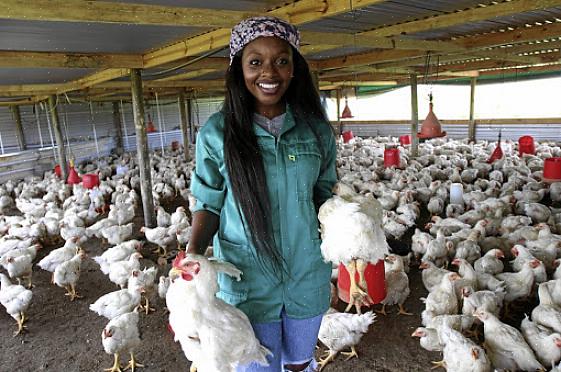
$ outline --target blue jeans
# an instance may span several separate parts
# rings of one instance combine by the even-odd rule
[[[277,322],[263,323],[252,323],[255,334],[263,346],[267,347],[273,354],[268,357],[269,366],[265,367],[255,363],[238,367],[236,372],[280,372],[284,371],[284,365],[304,364],[310,362],[309,366],[302,372],[310,372],[315,371],[317,364],[314,358],[314,353],[323,314],[313,318],[303,319],[292,319],[287,317],[284,308],[281,314],[281,320]]]

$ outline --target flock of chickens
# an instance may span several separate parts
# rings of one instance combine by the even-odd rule
[[[561,234],[561,209],[554,208],[561,200],[561,183],[548,184],[541,182],[544,157],[561,156],[561,148],[549,143],[539,144],[535,156],[511,154],[488,165],[491,144],[437,139],[421,144],[418,158],[408,158],[408,150],[402,147],[400,168],[383,168],[383,150],[392,139],[380,137],[373,139],[356,138],[339,146],[337,165],[340,180],[333,196],[319,211],[324,260],[344,264],[351,275],[351,298],[348,309],[354,306],[357,314],[342,313],[330,308],[323,321],[318,339],[328,348],[326,357],[320,360],[320,369],[335,359],[337,353],[350,348],[349,358],[357,355],[355,347],[376,317],[371,311],[361,315],[361,307],[372,304],[363,272],[367,263],[385,260],[387,295],[379,312],[385,315],[387,306],[398,305],[400,314],[409,315],[404,305],[409,295],[409,265],[418,264],[428,293],[420,320],[423,325],[413,332],[424,349],[443,352],[443,360],[436,363],[449,371],[536,370],[561,371]],[[0,302],[17,322],[17,335],[25,330],[26,312],[33,300],[33,265],[52,273],[52,283],[64,289],[71,302],[79,298],[79,282],[82,262],[90,258],[81,246],[88,239],[98,239],[110,247],[93,259],[119,290],[105,294],[89,305],[91,310],[110,320],[101,333],[104,350],[115,357],[110,371],[121,371],[121,355],[130,354],[129,369],[140,367],[133,352],[140,345],[139,314],[153,311],[149,304],[156,294],[166,299],[170,327],[186,356],[201,371],[234,371],[237,365],[253,361],[266,365],[269,351],[258,343],[244,314],[217,298],[216,272],[223,272],[239,279],[244,274],[227,262],[181,253],[191,234],[188,210],[179,206],[171,215],[163,207],[179,197],[194,203],[187,186],[194,164],[185,162],[181,156],[163,156],[155,152],[151,156],[154,201],[157,213],[157,228],[141,227],[144,239],[134,239],[134,223],[139,214],[140,175],[136,162],[129,154],[103,159],[81,167],[83,172],[99,172],[100,186],[90,190],[64,184],[51,172],[19,182],[9,181],[0,186],[0,264],[8,275],[1,273]],[[385,240],[401,240],[414,230],[410,255],[402,256],[392,253]],[[517,329],[505,323],[514,308],[522,303],[529,313]],[[449,204],[451,183],[463,184],[463,203]],[[144,259],[141,253],[145,240],[157,247],[153,261]],[[223,345],[232,331],[244,332],[243,343]],[[424,228],[417,228],[423,210],[434,216]],[[56,247],[36,263],[36,255],[43,246]],[[169,259],[175,256],[169,276],[163,275]],[[531,309],[537,298],[540,304]]]
[[[339,167],[341,181],[351,185],[361,194],[373,194],[384,208],[382,227],[387,237],[399,240],[419,220],[421,208],[426,208],[433,217],[424,229],[416,228],[412,237],[411,256],[387,255],[386,260],[386,282],[388,294],[382,305],[384,314],[386,305],[395,304],[400,306],[400,313],[406,314],[403,305],[409,293],[405,262],[419,262],[424,286],[428,292],[421,318],[422,325],[412,335],[420,338],[421,347],[431,351],[443,351],[443,360],[434,364],[450,371],[560,371],[561,354],[561,234],[561,210],[542,203],[547,196],[548,204],[557,205],[561,200],[561,183],[543,183],[543,158],[561,155],[560,147],[546,143],[539,145],[535,155],[520,156],[511,153],[491,164],[487,162],[491,149],[484,143],[470,145],[465,142],[434,140],[421,146],[419,158],[409,159],[403,148],[400,169],[383,168],[381,142],[358,138],[355,143],[344,145],[340,152]],[[511,308],[522,303],[528,313],[518,329],[503,322],[511,317]],[[460,183],[464,190],[462,203],[450,204],[450,185]],[[537,306],[531,308],[536,297],[540,300]],[[481,335],[485,342],[480,345]]]

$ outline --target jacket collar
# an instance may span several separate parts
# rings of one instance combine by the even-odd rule
[[[278,137],[279,138],[286,132],[294,128],[296,124],[290,105],[287,104],[286,109],[286,114],[284,118],[283,124]],[[254,121],[253,125],[256,136],[264,136],[275,137],[268,132],[256,123]]]

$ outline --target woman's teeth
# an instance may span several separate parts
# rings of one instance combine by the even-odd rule
[[[274,89],[278,87],[280,85],[277,83],[272,84],[264,83],[259,83],[258,86],[264,89]]]

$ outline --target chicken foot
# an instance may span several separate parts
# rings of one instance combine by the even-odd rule
[[[335,359],[337,352],[332,350],[328,350],[325,355],[327,356],[323,359],[320,358],[320,359],[318,363],[318,371],[321,372],[324,367]]]
[[[411,316],[415,314],[408,312],[407,312],[403,305],[404,304],[398,304],[399,309],[398,314],[402,315],[406,315]]]
[[[432,361],[433,367],[430,368],[432,369],[442,368],[446,369],[446,364],[444,360],[440,360],[442,361]]]
[[[197,368],[194,364],[193,361],[190,366],[190,367],[189,371],[192,372],[197,372]]]
[[[104,369],[104,371],[111,372],[122,372],[119,360],[120,360],[119,353],[115,353],[114,356],[114,363],[112,367],[110,368]]]
[[[70,297],[70,301],[74,301],[75,299],[79,299],[84,297],[82,296],[77,294],[74,283],[68,286],[64,286],[67,291],[67,293],[65,293],[65,296],[69,296]]]
[[[362,279],[365,284],[364,277],[364,269],[366,266],[366,264],[361,264],[365,261],[361,261],[360,267],[357,259],[352,261],[347,265],[345,265],[350,276],[349,303],[345,311],[349,311],[353,306],[355,306],[357,314],[361,314],[361,306],[369,306],[373,303],[371,299],[367,292],[362,289],[356,282],[355,273],[359,271],[359,280],[362,274]],[[359,266],[361,270],[358,270]]]
[[[164,259],[167,255],[167,248],[165,247],[158,246],[158,247],[152,250],[152,252],[156,254],[160,257],[164,257]]]
[[[149,305],[150,302],[148,297],[145,297],[143,296],[145,303],[144,305],[139,305],[139,309],[142,310],[144,310],[146,315],[147,315],[151,312],[155,312],[156,310],[155,308],[151,308]]]
[[[349,352],[341,352],[341,354],[347,356],[347,358],[345,358],[345,361],[347,361],[354,357],[356,357],[358,360],[358,354],[354,346],[351,346],[351,351]]]
[[[135,368],[143,368],[144,366],[144,365],[139,363],[135,360],[134,355],[131,351],[130,354],[131,359],[125,368],[125,370],[126,370],[130,368],[132,372],[136,371],[135,370]]]

